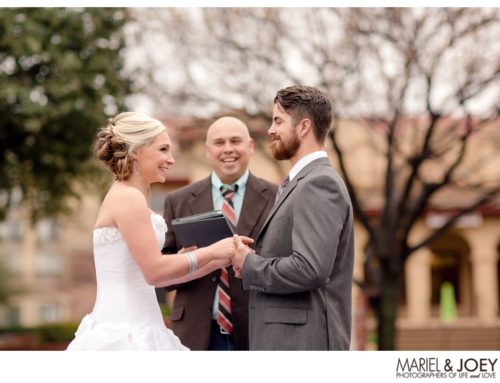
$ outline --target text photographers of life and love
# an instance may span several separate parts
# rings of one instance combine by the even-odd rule
[[[398,358],[396,368],[396,378],[408,379],[409,378],[436,378],[440,379],[447,378],[453,378],[472,379],[476,378],[483,379],[496,379],[498,375],[496,371],[498,358],[459,358],[455,359],[449,358],[425,357],[427,358],[419,357],[421,358]]]

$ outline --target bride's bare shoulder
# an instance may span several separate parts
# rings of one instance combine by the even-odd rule
[[[117,183],[112,185],[107,194],[105,200],[112,202],[133,202],[135,201],[146,202],[145,198],[142,192],[138,189],[132,186],[126,185],[121,183]]]
[[[96,227],[101,226],[107,226],[111,225],[116,226],[118,219],[128,216],[133,216],[139,213],[148,212],[149,210],[147,202],[142,192],[136,188],[127,185],[119,184],[113,184],[107,193],[101,205],[96,222]]]

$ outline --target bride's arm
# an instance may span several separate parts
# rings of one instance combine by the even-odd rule
[[[162,285],[171,284],[171,281],[188,276],[189,266],[187,254],[174,254],[166,256],[162,254],[158,248],[156,237],[152,225],[149,208],[143,194],[135,188],[127,188],[122,190],[113,197],[113,207],[112,216],[128,247],[133,257],[141,271],[147,283],[151,285]],[[223,260],[229,259],[234,253],[235,246],[232,237],[209,246],[191,251],[195,256],[200,273],[207,272],[212,266],[208,266],[210,261],[218,259]]]
[[[157,288],[180,284],[188,282],[192,280],[200,278],[214,271],[231,265],[231,261],[219,260],[212,260],[204,266],[198,269],[194,272],[186,275],[182,277],[173,279],[163,283],[155,285]],[[171,255],[163,255],[166,256],[172,256]]]

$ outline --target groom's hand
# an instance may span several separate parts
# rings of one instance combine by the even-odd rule
[[[249,245],[253,243],[254,242],[254,238],[253,240],[252,238],[240,235],[237,236],[241,239],[241,240],[243,244],[248,246]]]
[[[253,242],[253,239],[246,237],[234,235],[234,239],[236,247],[236,252],[234,257],[232,257],[232,261],[233,269],[237,278],[241,278],[241,271],[242,267],[247,255],[251,250],[244,242],[248,243],[248,244]]]

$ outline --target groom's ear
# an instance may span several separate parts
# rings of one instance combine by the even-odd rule
[[[301,120],[299,124],[299,131],[298,133],[299,137],[303,137],[310,133],[312,130],[312,123],[310,119],[309,118],[305,118]]]

